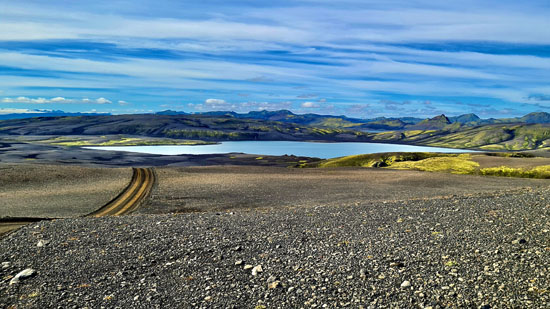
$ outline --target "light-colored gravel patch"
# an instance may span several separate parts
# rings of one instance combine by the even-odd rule
[[[91,212],[102,206],[115,197],[128,185],[132,176],[132,168],[93,168],[73,166],[29,164],[1,164],[0,169],[0,217],[69,217],[83,215]]]

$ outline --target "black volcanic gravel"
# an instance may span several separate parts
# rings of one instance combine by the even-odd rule
[[[544,188],[490,196],[486,195],[389,203],[361,204],[355,206],[266,209],[228,213],[195,213],[176,215],[144,215],[91,219],[68,219],[32,224],[0,240],[0,307],[61,308],[291,308],[302,307],[341,308],[438,308],[442,307],[515,308],[546,307],[550,298],[550,220],[549,189]],[[10,286],[11,277],[28,267],[37,271],[35,275]],[[254,276],[252,267],[260,266],[263,270]]]

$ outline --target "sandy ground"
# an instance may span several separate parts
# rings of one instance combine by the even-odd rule
[[[156,168],[158,182],[147,205],[138,210],[143,213],[159,213],[205,211],[220,211],[232,209],[267,207],[291,207],[329,205],[352,205],[369,201],[395,201],[411,199],[421,199],[457,195],[466,195],[510,191],[526,188],[544,187],[550,185],[550,181],[546,180],[475,176],[425,172],[356,168],[320,169],[296,169],[273,167],[230,166],[214,166],[210,167],[166,168]]]
[[[67,217],[83,215],[94,211],[118,195],[127,185],[131,178],[132,172],[131,168],[91,168],[74,166],[29,164],[0,164],[0,217]]]

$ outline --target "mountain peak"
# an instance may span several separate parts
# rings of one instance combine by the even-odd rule
[[[451,122],[448,117],[447,117],[443,114],[440,115],[432,118],[424,120],[423,123],[435,123],[450,124]]]
[[[521,122],[532,123],[550,123],[550,113],[544,112],[532,112],[520,118]]]
[[[454,123],[459,122],[457,123],[465,124],[473,122],[477,122],[481,120],[476,114],[472,113],[467,113],[469,114],[463,114],[458,116],[452,117],[449,118],[450,121]]]

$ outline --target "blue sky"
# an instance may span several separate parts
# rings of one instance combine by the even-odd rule
[[[214,110],[232,110],[237,111],[289,109],[299,113],[343,114],[363,118],[383,116],[433,116],[444,113],[450,116],[473,112],[484,118],[520,116],[533,111],[550,111],[550,1],[486,1],[360,0],[327,1],[321,0],[271,1],[142,1],[138,0],[52,1],[0,1],[0,113],[38,109],[57,109],[74,112],[144,113],[169,109],[191,112]]]

